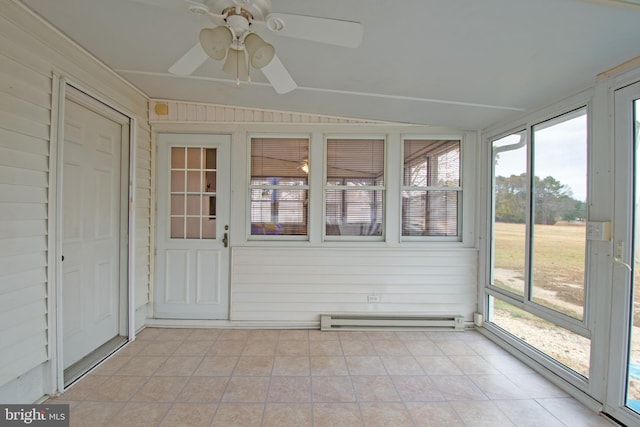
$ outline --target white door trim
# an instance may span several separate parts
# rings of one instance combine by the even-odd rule
[[[48,365],[50,383],[47,387],[50,395],[64,392],[63,340],[62,313],[59,308],[62,302],[62,270],[61,266],[62,246],[62,177],[65,105],[67,99],[71,99],[90,109],[96,110],[118,123],[128,126],[128,134],[122,135],[128,139],[127,160],[122,164],[121,177],[126,179],[126,185],[121,188],[121,202],[123,207],[121,226],[121,251],[126,243],[126,258],[121,254],[121,261],[126,268],[126,276],[121,276],[125,283],[121,284],[122,295],[127,297],[121,309],[121,315],[127,319],[121,319],[121,327],[130,340],[135,339],[135,306],[134,295],[135,266],[134,262],[135,248],[135,154],[136,120],[132,114],[62,76],[53,74],[53,82],[50,142],[49,177],[50,186],[49,190],[48,259],[49,263],[48,280],[48,324],[49,334],[48,345],[49,367]]]

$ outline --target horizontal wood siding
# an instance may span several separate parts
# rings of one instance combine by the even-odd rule
[[[26,372],[35,372],[49,357],[49,297],[51,290],[49,281],[49,248],[56,244],[49,233],[54,225],[49,215],[51,190],[56,181],[51,179],[50,163],[52,124],[52,106],[57,105],[54,92],[54,74],[64,76],[88,91],[137,118],[136,165],[135,179],[137,201],[135,234],[136,244],[135,264],[137,304],[147,304],[149,283],[150,245],[149,233],[150,181],[150,131],[148,123],[148,99],[61,34],[43,22],[19,3],[11,0],[0,0],[0,388],[7,383],[15,384]],[[42,395],[47,390],[32,390],[27,395]]]
[[[384,313],[460,314],[470,321],[477,305],[477,251],[473,249],[452,249],[438,250],[315,248],[296,249],[268,247],[236,247],[232,252],[231,321],[318,322],[320,313]],[[367,295],[378,295],[379,303],[367,303]]]
[[[193,122],[208,123],[278,123],[282,124],[303,123],[350,124],[378,124],[382,122],[317,115],[249,108],[210,104],[193,103],[180,101],[151,100],[149,112],[149,122],[154,123],[172,122],[183,123]],[[167,114],[156,114],[156,108],[158,104],[166,106]]]
[[[47,360],[47,236],[49,176],[49,144],[52,77],[36,70],[14,56],[16,41],[9,42],[7,32],[11,33],[18,30],[2,19],[0,34],[0,384],[5,384]]]

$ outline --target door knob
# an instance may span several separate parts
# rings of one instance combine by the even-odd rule
[[[229,233],[225,232],[222,239],[222,242],[225,248],[228,247],[228,234]]]

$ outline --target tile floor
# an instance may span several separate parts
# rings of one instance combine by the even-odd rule
[[[340,426],[438,426],[545,426],[613,426],[610,422],[587,409],[477,332],[323,332],[316,330],[167,329],[146,328],[138,337],[51,403],[70,403],[72,426],[279,426]]]

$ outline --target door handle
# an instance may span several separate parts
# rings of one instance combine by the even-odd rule
[[[225,232],[222,239],[222,242],[225,248],[229,247],[228,246],[228,234],[229,233]]]

